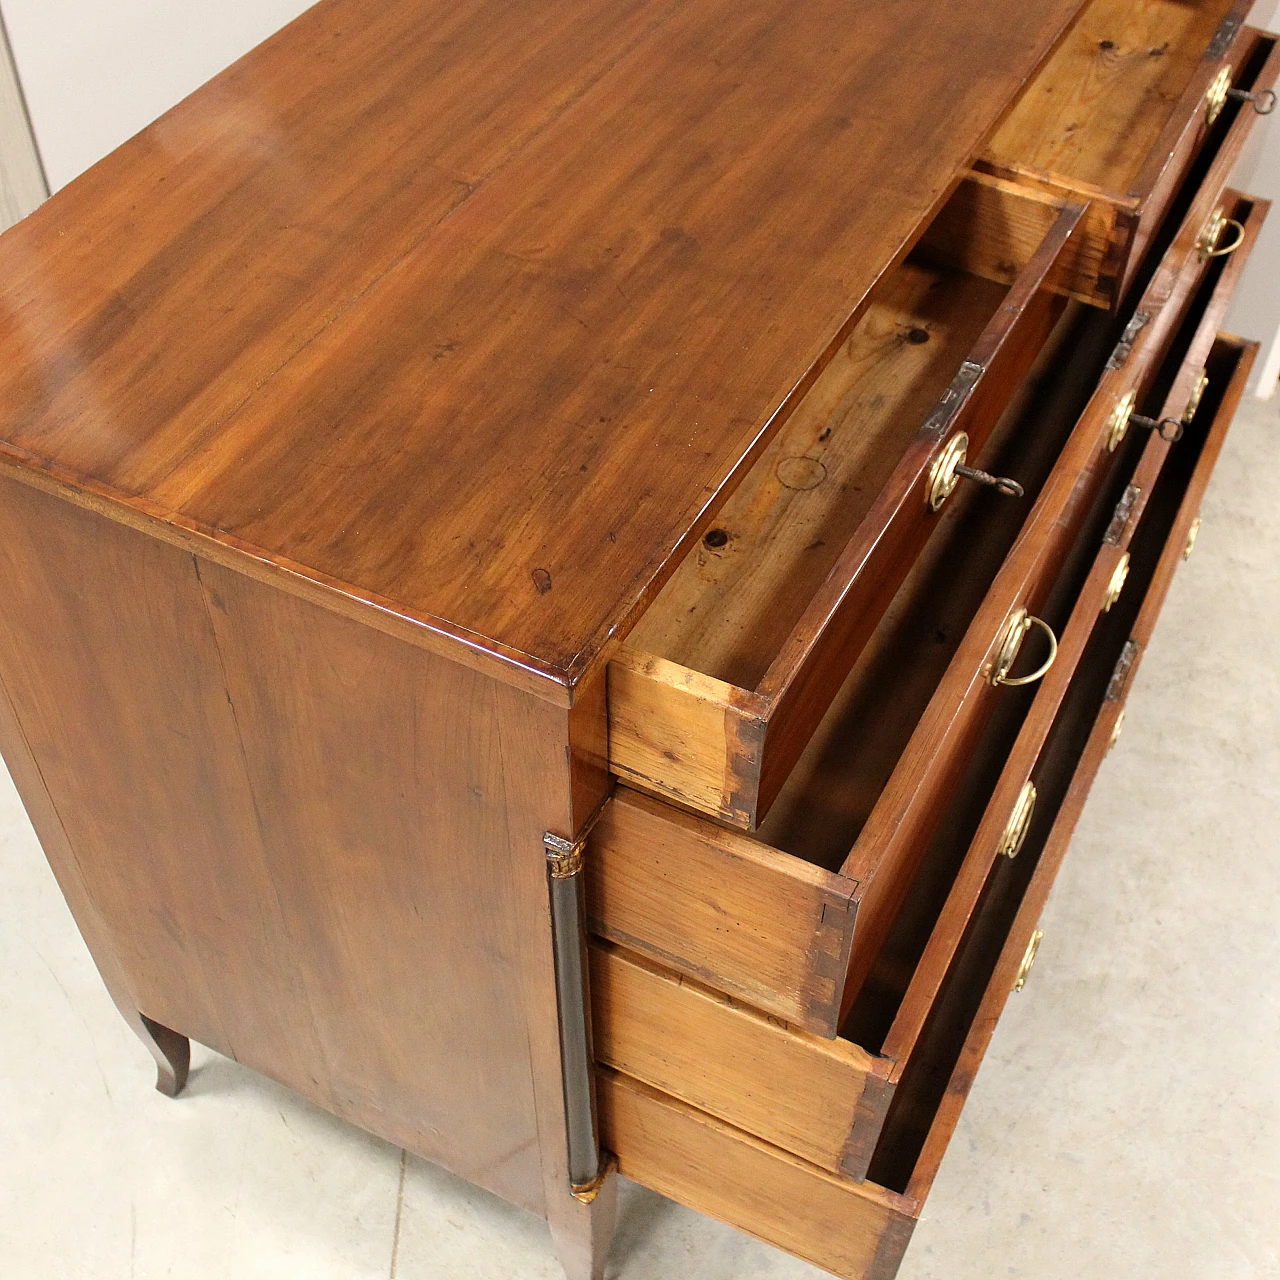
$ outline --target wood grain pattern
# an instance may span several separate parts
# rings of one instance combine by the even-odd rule
[[[1060,187],[1045,188],[1024,179],[1018,183],[973,169],[930,225],[922,244],[940,259],[986,279],[1010,284],[1031,258],[1068,198]],[[1080,234],[1074,237],[1070,248],[1055,265],[1048,282],[1050,288],[1095,305],[1108,306],[1115,290],[1114,236],[1115,212],[1105,199],[1091,198]],[[1079,185],[1072,189],[1072,198],[1079,199],[1098,195]]]
[[[835,1036],[840,984],[854,927],[854,884],[788,854],[624,788],[617,789],[592,833],[587,865],[588,911],[593,931],[819,1035]]]
[[[1004,287],[955,271],[912,260],[902,264],[876,293],[854,330],[715,519],[728,540],[705,539],[685,558],[627,639],[628,647],[692,668],[730,684],[755,689],[944,391],[1005,299]]]
[[[1250,5],[1228,0],[1091,0],[1077,23],[984,147],[983,156],[998,166],[1025,169],[1085,183],[1118,194],[1141,198],[1133,183],[1155,148],[1172,112],[1182,101],[1188,85],[1202,69],[1203,56],[1221,20],[1234,10],[1247,11]]]
[[[724,818],[743,829],[753,826],[754,806],[738,781],[758,775],[767,704],[753,693],[652,654],[625,646],[608,665],[609,716],[609,764],[613,772],[632,785],[666,795],[677,802]]]
[[[47,850],[114,996],[135,1023],[139,1013],[275,1077],[330,1110],[554,1220],[570,1211],[542,832],[571,830],[571,713],[465,669],[7,478],[0,481],[0,567],[7,589],[0,625],[0,679],[15,713],[4,743]]]
[[[1125,0],[1092,0],[1078,24],[1035,79],[983,152],[965,200],[981,206],[1009,204],[1004,179],[1040,196],[1093,201],[1076,274],[1055,283],[1098,305],[1117,307],[1138,278],[1143,261],[1189,181],[1212,193],[1222,190],[1256,120],[1256,113],[1231,101],[1211,127],[1205,113],[1205,91],[1222,68],[1230,70],[1234,87],[1258,90],[1273,87],[1280,73],[1275,37],[1245,27],[1220,49],[1210,45],[1221,21],[1241,22],[1252,0],[1187,4],[1156,0],[1132,5]],[[1009,236],[1009,266],[1027,260],[1021,234]],[[999,280],[999,263],[983,272]]]
[[[238,554],[418,623],[421,642],[575,684],[630,622],[836,347],[877,279],[905,250],[1000,114],[1075,16],[1080,0],[996,3],[977,16],[917,0],[870,3],[855,24],[836,0],[748,9],[726,3],[597,5],[325,1],[94,169],[0,241],[0,410],[9,458],[95,495],[122,518],[154,520],[160,535],[197,531]],[[905,29],[927,30],[949,58],[900,57]],[[949,111],[918,113],[915,104],[945,93]]]
[[[891,1280],[901,1261],[914,1226],[915,1202],[869,1184],[858,1185],[827,1173],[616,1071],[601,1071],[602,1126],[608,1142],[617,1153],[622,1174],[849,1280]]]

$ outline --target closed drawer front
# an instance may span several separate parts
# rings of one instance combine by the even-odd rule
[[[610,803],[593,836],[588,912],[595,933],[818,1036],[833,1037],[853,1007],[932,843],[973,832],[988,799],[1003,803],[1012,780],[999,780],[1000,759],[978,781],[965,773],[992,718],[1015,731],[1038,699],[1031,739],[1044,733],[1088,631],[1065,625],[1078,599],[1099,595],[1089,571],[1116,506],[1146,453],[1156,463],[1145,432],[1134,426],[1117,440],[1116,408],[1132,390],[1148,412],[1153,396],[1184,407],[1266,208],[1232,193],[1231,206],[1249,231],[1240,254],[1202,264],[1192,258],[1152,281],[1152,317],[1109,362],[1100,382],[1087,346],[1107,317],[1083,307],[1064,317],[1041,365],[1043,397],[1032,395],[1004,422],[1006,459],[1036,499],[1029,519],[1013,504],[972,503],[948,512],[803,755],[768,819],[754,838],[624,790]],[[1021,607],[1047,612],[1064,640],[1063,653],[1042,690],[995,687],[990,678],[1000,638],[1011,616]],[[1071,364],[1057,362],[1064,349],[1083,359],[1086,410],[1078,416]],[[1122,550],[1108,545],[1098,558],[1109,573]],[[1013,673],[1030,670],[1030,655],[1021,657]]]
[[[1091,203],[1081,232],[1057,266],[1053,285],[1098,305],[1116,308],[1129,292],[1144,259],[1162,251],[1161,229],[1179,222],[1194,197],[1201,196],[1212,209],[1259,114],[1271,108],[1280,62],[1275,36],[1242,25],[1250,4],[1228,0],[1188,3],[1184,0],[1092,0],[1071,34],[1030,85],[989,144],[947,219],[939,219],[930,234],[957,264],[999,280],[1027,259],[1050,213],[1011,199],[1020,190]],[[981,241],[963,234],[966,221],[978,215],[999,232]]]
[[[910,1056],[894,1063],[851,1044],[835,1047],[788,1030],[713,998],[620,953],[600,949],[595,957],[603,991],[595,1006],[601,1052],[600,1105],[603,1136],[625,1175],[852,1280],[886,1280],[895,1273],[1005,1002],[1027,980],[1039,940],[1038,920],[1095,774],[1108,750],[1136,660],[1155,620],[1253,361],[1255,346],[1223,336],[1206,360],[1212,384],[1184,437],[1160,472],[1130,545],[1132,569],[1122,597],[1096,623],[1037,757],[1034,774],[1041,793],[1023,846],[1017,856],[988,858],[981,891],[967,915],[942,983],[918,1027]],[[860,1183],[829,1168],[836,1138],[870,1104],[880,1110],[867,1179]],[[634,1003],[648,1034],[623,1025]],[[730,1121],[709,1113],[708,1101],[735,1112]],[[665,982],[672,995],[644,993],[650,982]],[[819,1141],[823,1115],[830,1116],[830,1136]],[[773,1105],[788,1113],[775,1121],[767,1117]],[[719,1103],[736,1089],[749,1097]]]
[[[1061,315],[1063,300],[1041,287],[1078,226],[1082,208],[1059,201],[1038,245],[1015,282],[996,284],[914,254],[890,272],[842,345],[648,610],[609,669],[609,751],[612,770],[630,784],[749,830],[760,822],[915,560],[955,501],[935,464],[945,449],[952,461],[983,466],[997,421]],[[985,488],[981,500],[996,505],[1008,500]]]

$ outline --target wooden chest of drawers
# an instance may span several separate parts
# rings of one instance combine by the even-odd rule
[[[1005,1002],[1035,960],[1040,914],[1177,568],[1256,352],[1221,326],[1269,207],[1229,185],[1232,167],[1280,72],[1275,36],[1247,27],[1243,0],[1036,0],[979,7],[821,0],[752,6],[326,0],[0,238],[0,686],[0,745],[110,993],[179,1093],[192,1036],[548,1219],[572,1280],[602,1276],[620,1172],[852,1280],[894,1275]]]

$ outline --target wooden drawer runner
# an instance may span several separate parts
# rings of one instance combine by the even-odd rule
[[[1036,691],[993,687],[986,678],[1004,621],[1020,603],[1041,609],[1057,590],[1054,618],[1065,621],[1144,442],[1135,428],[1114,454],[1107,448],[1108,424],[1124,392],[1141,389],[1144,409],[1158,381],[1179,385],[1161,396],[1191,395],[1190,381],[1177,377],[1184,355],[1175,351],[1173,375],[1156,358],[1176,343],[1184,317],[1193,330],[1218,323],[1264,212],[1240,196],[1231,205],[1249,225],[1248,242],[1234,257],[1159,273],[1151,288],[1153,316],[1096,382],[1110,330],[1105,315],[1077,305],[1063,320],[1021,407],[1028,430],[1010,430],[998,457],[1014,460],[1036,501],[1027,523],[1015,505],[972,502],[945,512],[937,534],[907,579],[755,839],[620,788],[593,833],[588,886],[590,926],[599,935],[797,1027],[830,1039],[848,1014],[887,937],[907,891],[939,830],[972,834],[997,778],[966,782],[963,771],[993,713],[1017,725],[1027,714]],[[1077,364],[1055,360],[1062,349],[1076,351]],[[1055,675],[1056,689],[1070,672],[1066,660]]]
[[[851,1280],[889,1280],[897,1270],[1010,990],[1025,981],[1039,941],[1037,924],[1095,773],[1106,755],[1140,649],[1159,611],[1256,352],[1256,346],[1222,335],[1207,359],[1212,383],[1186,435],[1160,474],[1130,548],[1133,567],[1126,593],[1095,627],[1035,765],[1041,796],[1026,842],[1017,858],[1001,858],[992,866],[888,1109],[865,1183],[842,1178],[613,1067],[600,1068],[600,1107],[603,1135],[625,1175]],[[809,1102],[813,1076],[780,1082]],[[613,1014],[606,998],[596,1006],[604,1037]],[[635,992],[623,982],[614,992]],[[852,1068],[852,1056],[838,1070]]]
[[[765,813],[919,553],[955,499],[934,512],[928,501],[931,468],[942,447],[959,432],[967,434],[969,464],[989,466],[987,445],[999,419],[1060,316],[1063,302],[1041,286],[1077,228],[1083,209],[1058,200],[1051,223],[1015,282],[997,284],[913,254],[891,271],[826,368],[644,615],[609,668],[609,749],[612,771],[629,783],[750,831]],[[998,505],[1008,500],[985,488],[981,500]]]
[[[1053,284],[1095,305],[1117,307],[1137,279],[1144,257],[1162,252],[1160,229],[1180,221],[1193,194],[1204,190],[1211,211],[1259,115],[1252,103],[1223,93],[1253,93],[1264,110],[1280,73],[1276,36],[1241,25],[1252,3],[1237,0],[1092,0],[1071,34],[1030,85],[991,140],[962,191],[931,229],[928,238],[949,260],[993,279],[1005,279],[1025,261],[1054,216],[1052,204],[1041,209],[1013,197],[1030,192],[1090,204],[1083,229],[1057,267]],[[983,237],[971,234],[974,222],[987,229]]]

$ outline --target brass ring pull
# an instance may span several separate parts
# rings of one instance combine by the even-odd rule
[[[998,643],[997,654],[989,676],[990,683],[994,686],[1018,687],[1031,684],[1041,679],[1051,668],[1056,660],[1058,649],[1057,637],[1046,622],[1029,614],[1025,608],[1020,607],[1011,614],[1002,631]],[[1038,626],[1044,633],[1049,641],[1050,651],[1046,660],[1039,669],[1029,675],[1015,678],[1009,675],[1020,651],[1024,638],[1032,626]]]
[[[1201,517],[1197,516],[1192,522],[1188,529],[1186,540],[1182,556],[1184,561],[1190,558],[1195,546],[1202,524]]]
[[[1187,426],[1192,422],[1210,382],[1208,374],[1202,372],[1185,406],[1181,421]]]
[[[1101,612],[1109,612],[1113,606],[1120,598],[1129,573],[1130,565],[1130,553],[1127,551],[1122,554],[1116,565],[1104,596]]]
[[[1226,218],[1222,210],[1218,209],[1207,223],[1197,243],[1198,250],[1201,261],[1206,261],[1212,258],[1228,256],[1240,247],[1245,237],[1245,226],[1236,219]],[[1236,232],[1235,238],[1226,245],[1220,243],[1223,232],[1229,227],[1234,227]]]
[[[1115,719],[1106,750],[1106,754],[1109,755],[1120,739],[1124,725],[1126,712],[1123,706]]]
[[[1044,936],[1043,931],[1036,929],[1030,941],[1021,963],[1013,988],[1016,993],[1023,990]]]
[[[1029,780],[1023,784],[999,843],[998,854],[1013,860],[1019,854],[1029,832],[1037,798],[1037,787]]]
[[[1252,92],[1245,90],[1231,88],[1226,91],[1226,97],[1237,101],[1250,103],[1257,114],[1265,116],[1271,114],[1275,109],[1277,101],[1276,92],[1272,89],[1266,89]]]

